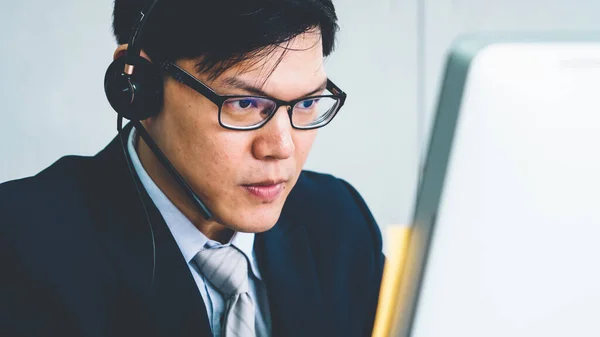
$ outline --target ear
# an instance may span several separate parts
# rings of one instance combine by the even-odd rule
[[[118,46],[113,55],[113,60],[114,60],[122,56],[126,55],[128,47],[128,44],[123,44]],[[151,62],[151,60],[149,56],[142,50],[141,52],[141,56]]]
[[[123,44],[118,46],[113,55],[113,60],[115,60],[120,57],[125,55],[128,47],[128,44]]]

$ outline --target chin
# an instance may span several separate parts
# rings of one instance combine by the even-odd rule
[[[262,207],[254,207],[245,211],[243,211],[233,218],[229,219],[227,227],[239,232],[258,233],[267,231],[274,227],[279,219],[281,213],[282,207],[271,205],[262,205]]]

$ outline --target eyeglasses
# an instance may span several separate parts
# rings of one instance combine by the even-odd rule
[[[344,104],[347,96],[341,89],[328,79],[326,89],[330,91],[333,95],[316,95],[290,101],[285,101],[263,96],[241,95],[220,95],[189,73],[172,62],[161,62],[161,67],[177,81],[189,87],[207,98],[219,108],[218,117],[221,126],[228,129],[245,131],[258,129],[263,126],[273,117],[280,107],[285,106],[293,128],[303,130],[322,128],[330,122]]]

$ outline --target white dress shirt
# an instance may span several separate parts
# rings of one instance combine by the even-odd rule
[[[248,268],[250,295],[256,307],[255,328],[257,337],[271,337],[271,320],[266,289],[256,262],[256,258],[253,249],[255,235],[251,233],[236,232],[228,243],[223,244],[209,239],[193,225],[189,219],[173,204],[154,182],[144,169],[136,151],[137,137],[134,127],[129,136],[127,147],[134,168],[148,194],[163,217],[189,267],[204,302],[214,337],[221,337],[221,325],[226,309],[226,302],[220,292],[209,283],[199,271],[193,259],[200,250],[232,245],[240,249],[250,263]]]

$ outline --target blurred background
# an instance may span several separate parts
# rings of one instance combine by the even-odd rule
[[[600,29],[600,0],[368,0],[334,0],[341,25],[337,50],[327,62],[328,74],[349,96],[347,104],[330,126],[321,130],[305,168],[333,174],[349,181],[361,192],[383,230],[388,224],[409,224],[419,174],[420,160],[427,143],[427,136],[435,105],[447,49],[456,37],[468,32],[557,31],[587,31]],[[0,118],[0,182],[34,174],[66,154],[94,155],[115,136],[116,115],[105,100],[102,81],[116,45],[111,33],[112,1],[41,0],[3,1],[0,5],[0,37],[3,52],[0,58],[0,99],[3,103]]]

